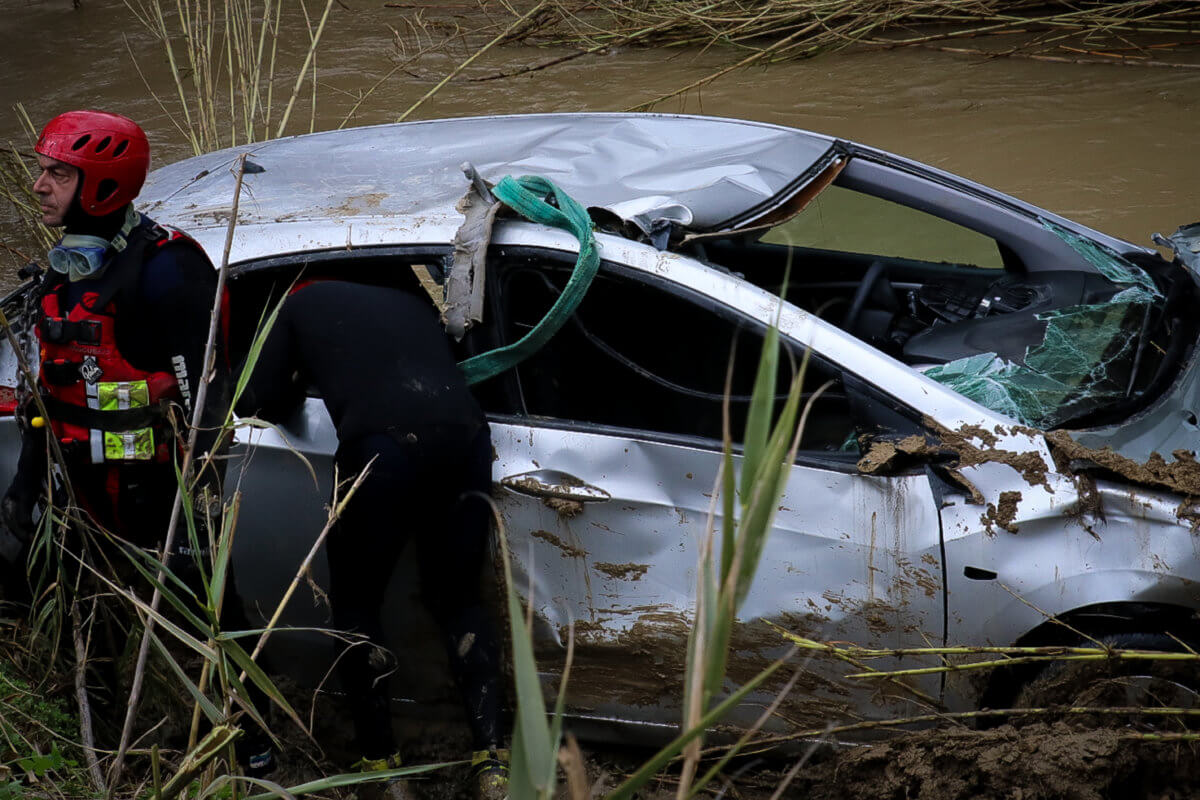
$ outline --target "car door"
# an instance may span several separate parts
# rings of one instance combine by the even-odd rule
[[[569,695],[577,715],[675,721],[695,594],[697,546],[706,529],[721,455],[722,404],[727,368],[733,357],[730,417],[738,439],[770,307],[740,308],[714,300],[724,284],[740,284],[736,277],[720,275],[707,296],[663,276],[672,259],[659,260],[653,275],[607,262],[574,317],[547,345],[517,369],[525,413],[493,418],[496,498],[512,549],[517,588],[532,603],[540,664],[551,672],[562,666],[569,625],[574,625],[576,653]],[[782,651],[785,641],[774,624],[803,636],[881,647],[924,646],[941,642],[944,626],[938,519],[928,480],[921,470],[888,475],[859,474],[854,409],[837,369],[813,357],[804,380],[804,394],[816,399],[752,590],[739,616],[729,677],[743,682]],[[565,282],[567,267],[552,253],[512,252],[501,268],[504,324],[512,337],[534,322]],[[803,691],[794,692],[780,712],[794,726],[812,726],[865,713],[865,697],[881,687],[852,688],[842,678],[848,665],[807,656]],[[887,686],[870,711],[885,715],[902,703],[937,693],[934,687]],[[801,349],[791,342],[779,379],[784,387]],[[743,720],[762,709],[745,707]]]

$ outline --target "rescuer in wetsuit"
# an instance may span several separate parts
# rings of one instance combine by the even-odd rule
[[[66,474],[83,511],[105,529],[138,548],[160,546],[167,530],[177,486],[174,461],[197,394],[217,285],[216,271],[200,246],[177,231],[164,230],[132,207],[149,168],[149,146],[142,128],[124,116],[98,111],[72,111],[57,116],[43,130],[35,148],[40,172],[33,185],[45,225],[64,228],[62,238],[49,254],[50,270],[33,290],[39,358],[38,387],[49,419],[43,419],[31,401],[21,411],[24,438],[16,476],[0,504],[0,519],[16,536],[28,540],[34,529],[33,513],[43,497],[47,472],[47,433],[57,438]],[[230,371],[223,341],[218,340],[197,447],[196,463],[215,445],[214,428],[223,421],[229,400]],[[193,553],[178,544],[167,560],[175,572],[195,579]],[[205,487],[219,510],[219,470],[212,465],[201,473],[196,505]],[[248,628],[240,603],[232,591],[222,618],[229,627]],[[256,769],[266,768],[269,753],[257,755]],[[176,540],[186,546],[186,533]]]
[[[442,328],[428,300],[396,289],[336,281],[304,283],[285,300],[236,409],[238,413],[283,422],[302,405],[309,385],[317,388],[337,429],[339,444],[335,459],[340,480],[352,479],[374,458],[367,477],[347,505],[327,540],[332,618],[336,628],[366,635],[372,644],[352,647],[339,661],[339,673],[349,697],[359,750],[370,768],[383,768],[396,751],[389,710],[381,615],[385,589],[406,541],[415,539],[423,601],[441,629],[450,664],[463,697],[474,742],[473,788],[483,797],[505,797],[507,792],[507,752],[498,749],[499,649],[493,627],[481,601],[480,580],[489,529],[492,450],[488,425],[458,368]]]
[[[190,417],[192,399],[196,396],[216,287],[216,273],[204,252],[186,236],[160,228],[132,208],[149,168],[149,148],[144,134],[134,121],[105,112],[75,111],[56,116],[44,129],[35,148],[41,172],[33,186],[46,225],[64,228],[64,236],[49,254],[51,269],[42,282],[36,328],[40,361],[39,389],[49,409],[49,428],[59,440],[74,489],[94,519],[138,546],[153,546],[162,538],[175,491],[173,438],[160,411],[163,401],[177,404]],[[9,520],[25,525],[41,491],[45,446],[24,447],[15,481],[3,501]],[[223,351],[216,360],[204,422],[220,423],[228,399],[229,367]],[[203,437],[199,455],[214,441],[211,433]],[[104,415],[124,418],[110,425]]]

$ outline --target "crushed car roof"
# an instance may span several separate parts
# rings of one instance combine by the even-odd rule
[[[611,114],[552,114],[435,120],[333,131],[239,146],[162,167],[151,175],[142,194],[149,214],[185,228],[205,228],[226,221],[236,179],[231,169],[241,152],[266,172],[254,175],[241,202],[239,222],[251,224],[297,220],[386,216],[457,216],[454,206],[467,188],[461,165],[470,161],[484,178],[493,182],[506,175],[538,174],[549,178],[586,206],[607,206],[654,196],[689,208],[695,229],[710,228],[749,212],[787,189],[836,143],[832,137],[756,122],[688,116]]]

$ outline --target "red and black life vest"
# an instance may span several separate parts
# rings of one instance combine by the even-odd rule
[[[65,457],[94,463],[167,462],[175,451],[168,421],[169,407],[184,400],[178,379],[172,372],[142,370],[125,359],[117,347],[116,328],[118,313],[128,313],[143,265],[163,246],[185,245],[199,249],[199,245],[184,234],[159,227],[145,218],[130,234],[128,246],[105,267],[109,277],[102,292],[86,292],[70,307],[64,309],[67,281],[52,282],[41,298],[37,329],[40,363],[39,381],[52,433],[60,441]]]

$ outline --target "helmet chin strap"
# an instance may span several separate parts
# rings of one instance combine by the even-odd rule
[[[127,207],[124,223],[116,235],[110,240],[97,236],[82,234],[67,234],[48,252],[48,259],[52,269],[67,276],[72,282],[96,276],[101,272],[109,259],[109,252],[118,253],[124,250],[128,243],[128,236],[141,218],[131,204]]]

